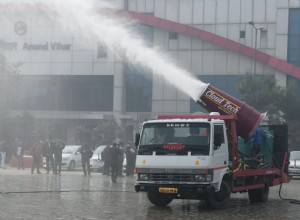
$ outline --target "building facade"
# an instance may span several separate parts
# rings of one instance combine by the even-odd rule
[[[13,7],[3,3],[0,10],[7,18],[0,21],[0,49],[10,63],[22,63],[18,69],[19,73],[18,100],[11,100],[7,104],[7,108],[16,114],[26,111],[30,112],[42,122],[58,128],[62,136],[69,144],[75,141],[76,126],[80,124],[96,124],[99,120],[114,117],[128,129],[130,135],[136,132],[143,121],[161,114],[190,114],[201,110],[188,95],[150,72],[145,76],[140,69],[132,65],[96,38],[88,39],[79,33],[66,31],[59,23],[52,23],[36,8],[29,14],[16,14],[6,9]],[[133,18],[137,22],[136,29],[151,48],[158,48],[170,57],[176,65],[190,72],[203,82],[208,83],[234,96],[239,97],[236,87],[238,76],[250,73],[259,75],[266,74],[274,75],[279,85],[284,87],[291,81],[295,81],[300,89],[300,0],[112,0],[107,1],[123,12],[122,16]]]

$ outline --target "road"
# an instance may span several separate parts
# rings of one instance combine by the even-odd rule
[[[44,174],[30,174],[30,170],[18,170],[14,168],[10,168],[5,170],[0,170],[0,219],[37,219],[41,220],[46,219],[137,219],[154,219],[158,220],[162,219],[166,220],[171,219],[239,219],[253,219],[257,220],[262,219],[300,219],[300,204],[294,204],[279,198],[279,186],[270,188],[269,202],[262,204],[250,204],[247,194],[233,194],[228,208],[221,210],[211,210],[202,202],[191,200],[174,200],[168,207],[162,208],[156,207],[149,203],[145,193],[135,193],[134,188],[135,178],[130,177],[118,178],[116,185],[110,181],[110,177],[97,173],[93,173],[91,177],[84,177],[80,171],[69,172],[65,171],[62,175]],[[291,182],[282,186],[281,195],[284,198],[300,199],[300,180],[292,180]]]

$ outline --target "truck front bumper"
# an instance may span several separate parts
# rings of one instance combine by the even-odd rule
[[[139,183],[135,184],[135,191],[138,192],[160,192],[160,189],[171,189],[174,191],[169,193],[168,192],[164,193],[175,198],[184,199],[198,199],[210,192],[214,192],[216,188],[212,185],[208,184],[158,184],[142,183]]]

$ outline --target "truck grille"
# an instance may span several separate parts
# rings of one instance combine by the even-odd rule
[[[192,175],[188,174],[150,174],[150,180],[153,181],[167,181],[184,182],[188,182],[193,180]]]

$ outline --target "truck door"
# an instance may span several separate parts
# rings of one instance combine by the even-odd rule
[[[214,169],[215,168],[219,168],[221,167],[228,166],[228,144],[227,139],[225,135],[225,128],[224,124],[214,124],[213,129],[213,138],[212,143],[213,151],[213,157],[212,161]]]

